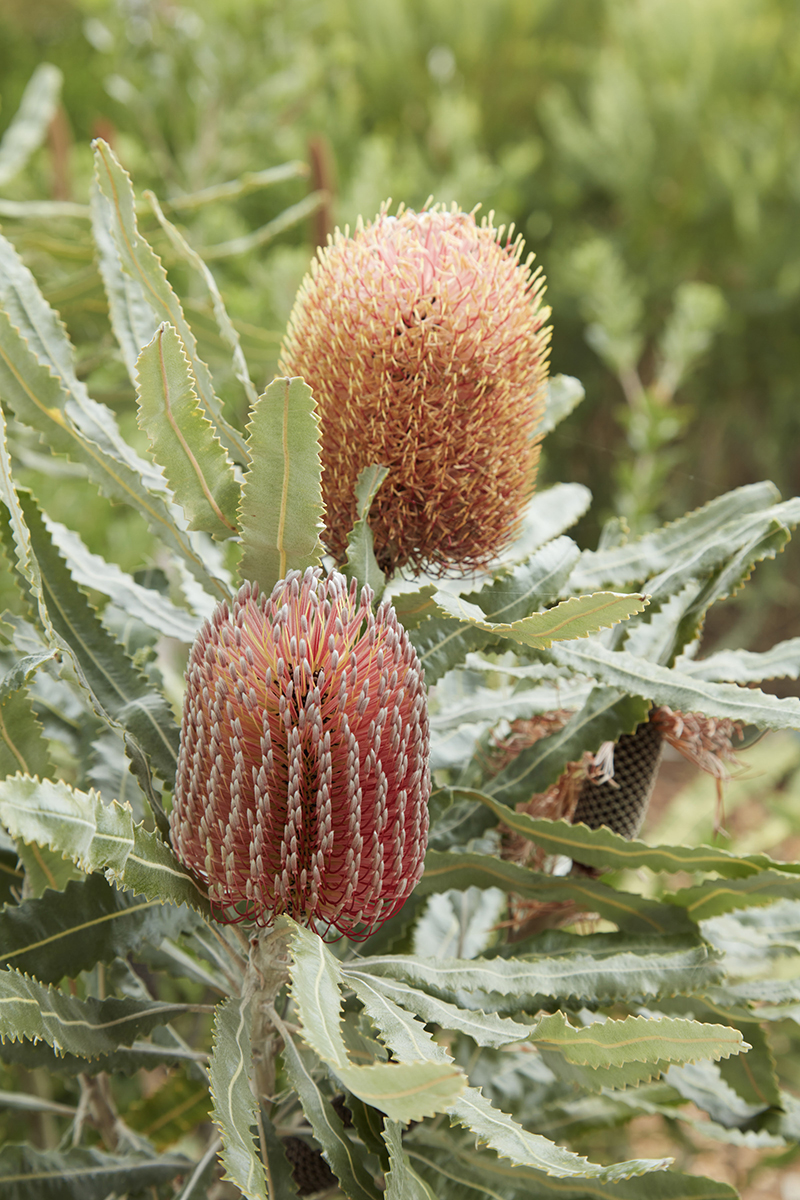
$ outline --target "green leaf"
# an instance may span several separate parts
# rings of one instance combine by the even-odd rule
[[[57,1053],[45,1042],[22,1041],[0,1044],[0,1061],[22,1066],[29,1070],[41,1068],[51,1074],[55,1072],[67,1076],[83,1074],[95,1075],[103,1072],[131,1076],[141,1070],[152,1070],[162,1067],[178,1067],[201,1070],[206,1054],[173,1044],[161,1044],[156,1042],[136,1041],[129,1047],[121,1047],[112,1052],[90,1059],[67,1053]],[[158,1027],[153,1036],[168,1032]]]
[[[698,992],[719,980],[720,969],[705,945],[696,939],[647,936],[636,951],[615,951],[612,944],[600,954],[593,946],[584,948],[585,937],[580,937],[558,958],[545,952],[521,957],[484,959],[430,959],[409,955],[368,957],[355,967],[342,968],[347,981],[353,973],[368,974],[382,991],[387,992],[385,981],[377,982],[376,976],[400,980],[471,1008],[477,1003],[502,1009],[498,997],[522,998],[513,1008],[524,1007],[524,999],[536,996],[610,1003],[618,999]],[[405,1004],[400,995],[395,996],[399,1003]],[[521,1038],[531,1034],[528,1027]]]
[[[416,1129],[406,1144],[406,1150],[413,1164],[431,1184],[440,1200],[497,1200],[498,1195],[507,1200],[548,1200],[550,1196],[565,1200],[714,1200],[738,1200],[738,1193],[729,1185],[698,1176],[660,1170],[648,1174],[647,1179],[616,1180],[610,1183],[595,1179],[556,1177],[509,1163],[483,1151],[477,1152],[457,1143],[453,1134],[443,1131],[433,1132],[422,1126]]]
[[[0,778],[20,771],[48,778],[53,772],[48,745],[41,725],[35,714],[27,691],[20,689],[5,696],[0,704]]]
[[[0,1151],[0,1190],[5,1200],[105,1200],[110,1195],[133,1195],[167,1183],[179,1175],[188,1173],[192,1166],[191,1161],[181,1156],[164,1154],[151,1158],[135,1153],[111,1155],[95,1149],[73,1147],[65,1151],[41,1151],[26,1145],[7,1144]]]
[[[591,1067],[622,1066],[629,1062],[652,1063],[662,1062],[683,1063],[704,1059],[716,1060],[751,1049],[739,1030],[726,1026],[663,1016],[628,1016],[623,1019],[594,1021],[586,1027],[577,1028],[569,1024],[563,1013],[557,1012],[538,1018],[531,1032],[531,1040],[537,1045],[556,1050],[568,1062]]]
[[[782,899],[800,900],[800,877],[777,870],[765,870],[743,879],[725,880],[718,879],[706,881],[698,886],[685,888],[673,893],[669,897],[670,902],[683,908],[694,922],[753,905],[766,905]],[[796,870],[798,864],[786,864]]]
[[[110,962],[118,956],[123,958],[146,942],[157,946],[164,937],[173,937],[192,923],[188,913],[155,898],[133,897],[112,887],[101,875],[96,874],[79,881],[70,881],[62,892],[47,891],[41,898],[24,900],[20,905],[8,906],[0,910],[0,962],[32,975],[44,983],[55,983],[65,976],[74,976],[100,962]]]
[[[452,1063],[452,1057],[425,1028],[423,1022],[402,1009],[372,978],[356,971],[346,971],[344,976],[396,1059],[406,1063],[429,1061],[444,1064]]]
[[[197,384],[201,404],[223,445],[236,462],[248,461],[243,439],[224,419],[208,368],[199,356],[196,341],[160,260],[139,232],[136,219],[134,195],[130,178],[120,165],[110,148],[101,138],[92,142],[95,154],[95,186],[92,196],[92,222],[100,254],[100,263],[109,298],[113,326],[134,384],[135,363],[143,346],[149,342],[159,324],[166,320],[176,329],[190,361]]]
[[[632,893],[618,891],[598,881],[582,877],[561,877],[538,873],[488,854],[439,852],[429,849],[425,862],[425,873],[416,890],[421,896],[452,888],[463,890],[470,886],[503,888],[520,896],[548,903],[572,904],[576,912],[596,912],[626,931],[662,934],[688,933],[694,929],[688,915],[673,905],[661,904]]]
[[[479,1089],[470,1087],[449,1111],[451,1123],[462,1125],[476,1134],[479,1141],[516,1165],[535,1169],[547,1175],[566,1178],[583,1177],[612,1182],[667,1168],[671,1159],[636,1159],[606,1167],[595,1164],[537,1134],[530,1133],[510,1117],[494,1107]]]
[[[57,110],[63,78],[62,73],[55,65],[41,62],[35,69],[23,93],[19,108],[6,129],[0,142],[0,187],[4,187],[21,171],[30,157],[39,147],[46,138],[48,127]]]
[[[320,937],[309,930],[295,926],[292,938],[292,995],[302,1027],[302,1037],[349,1091],[394,1119],[404,1122],[420,1120],[445,1110],[464,1088],[464,1078],[459,1069],[449,1063],[422,1060],[354,1066],[350,1063],[340,1026],[341,984],[341,968]]]
[[[235,376],[244,388],[250,406],[257,401],[257,392],[251,380],[238,333],[228,315],[212,272],[188,243],[176,227],[165,217],[156,196],[147,190],[144,195],[176,251],[200,274],[212,304],[217,325],[221,338],[231,349]],[[188,196],[182,196],[179,203],[173,203],[170,207],[185,207]],[[276,172],[282,168],[272,168]]]
[[[211,1094],[214,1102],[212,1117],[222,1136],[221,1158],[226,1170],[225,1178],[231,1180],[249,1200],[267,1200],[266,1177],[251,1131],[257,1120],[257,1102],[251,1086],[250,1073],[252,1069],[251,1033],[252,1015],[250,997],[242,999],[230,999],[217,1006],[214,1024],[214,1048],[209,1068]]]
[[[24,868],[25,884],[25,894],[32,898],[39,898],[49,889],[60,893],[72,879],[80,879],[84,876],[71,861],[63,859],[61,855],[44,846],[39,846],[34,843],[27,844],[20,839],[17,843],[18,857]]]
[[[44,985],[12,968],[0,969],[0,1038],[13,1041],[24,1039],[45,1041],[58,1052],[67,1052],[87,1058],[114,1051],[119,1045],[128,1046],[138,1037],[192,1009],[184,1004],[121,998],[81,1000]]]
[[[572,717],[558,733],[542,739],[524,750],[486,785],[486,792],[511,808],[535,794],[543,792],[558,779],[568,763],[580,760],[584,751],[596,752],[604,741],[616,741],[624,733],[632,733],[647,716],[649,705],[644,699],[611,688],[596,688],[591,693],[584,707]]]
[[[160,325],[153,338],[140,352],[136,365],[139,424],[148,435],[155,459],[164,469],[167,480],[192,529],[206,532],[217,538],[226,538],[237,532],[235,517],[239,491],[232,464],[200,407],[192,368],[177,331],[166,322]]]
[[[401,1126],[396,1122],[386,1120],[382,1135],[389,1152],[390,1168],[385,1177],[385,1200],[438,1200],[430,1188],[412,1167],[403,1146]]]
[[[780,699],[759,690],[728,684],[709,683],[634,656],[625,651],[610,651],[595,640],[570,645],[556,644],[546,654],[556,664],[590,676],[608,687],[621,689],[630,695],[645,698],[658,705],[666,705],[683,713],[700,712],[712,717],[727,718],[770,728],[800,729],[800,700],[793,697]]]
[[[560,374],[548,379],[545,413],[537,430],[537,434],[544,435],[550,432],[575,409],[584,398],[585,392],[581,383],[576,378]]]
[[[179,731],[170,707],[162,695],[137,671],[119,643],[104,627],[84,596],[76,586],[60,555],[56,552],[33,497],[23,495],[20,499],[40,573],[43,599],[58,642],[70,652],[80,679],[91,695],[100,715],[119,723],[148,754],[165,782],[172,783],[176,767]]]
[[[569,537],[559,537],[539,549],[524,563],[509,571],[504,571],[489,585],[466,597],[467,602],[476,604],[489,624],[499,621],[505,623],[516,621],[527,616],[545,603],[557,598],[579,554],[578,549]],[[434,615],[418,622],[409,634],[419,656],[429,686],[437,681],[449,670],[463,661],[469,652],[492,645],[499,640],[488,628],[466,624],[462,620]],[[418,600],[411,601],[411,613],[422,605],[426,612],[429,602],[427,596],[420,592]],[[398,619],[404,619],[399,608]],[[436,593],[438,604],[441,593]]]
[[[527,1039],[531,1032],[530,1027],[490,1012],[468,1010],[429,995],[424,991],[397,980],[375,977],[351,968],[344,971],[344,975],[373,1019],[380,1003],[388,1000],[416,1014],[424,1024],[437,1024],[443,1028],[466,1034],[480,1046],[499,1047]],[[371,1007],[367,1007],[367,996],[371,996]],[[397,1054],[394,1043],[391,1048]]]
[[[569,593],[583,592],[606,586],[621,587],[639,586],[660,573],[673,570],[676,563],[697,562],[698,549],[710,541],[725,549],[732,529],[740,519],[762,511],[781,499],[773,483],[763,482],[738,488],[670,524],[620,545],[603,550],[584,552],[570,578],[567,587]]]
[[[319,540],[322,512],[318,419],[311,389],[299,378],[278,378],[272,382],[253,408],[248,429],[248,452],[252,460],[242,489],[239,518],[242,540],[241,579],[258,582],[260,589],[269,595],[275,583],[292,569],[301,570],[318,564],[322,550]]]
[[[517,562],[531,555],[535,550],[572,527],[591,505],[592,496],[588,488],[581,484],[560,482],[535,493],[529,502],[523,517],[522,531],[517,539],[502,556],[502,561]]]
[[[173,604],[169,597],[153,588],[142,585],[115,564],[88,550],[78,534],[43,513],[44,522],[58,551],[65,561],[74,581],[80,585],[101,592],[126,614],[162,635],[191,644],[199,631],[200,620],[190,612]]]
[[[74,351],[57,316],[43,298],[33,277],[8,241],[0,235],[0,296],[5,312],[0,312],[0,398],[22,422],[35,429],[48,449],[80,465],[103,494],[138,511],[153,532],[184,561],[200,583],[216,596],[227,596],[227,589],[206,567],[185,532],[176,526],[161,473],[151,464],[140,458],[122,437],[113,413],[106,406],[93,402],[75,372]]]
[[[311,1126],[316,1140],[322,1148],[325,1158],[342,1185],[348,1200],[381,1200],[381,1194],[376,1188],[372,1177],[363,1164],[364,1146],[356,1146],[349,1138],[341,1120],[329,1102],[322,1094],[312,1072],[311,1052],[301,1053],[288,1030],[279,1026],[284,1042],[282,1057],[289,1083],[300,1099],[304,1113]]]
[[[126,889],[152,899],[175,905],[187,904],[205,915],[210,913],[204,892],[183,870],[160,836],[134,823],[130,808],[116,803],[106,806],[94,791],[83,793],[61,781],[42,781],[18,774],[0,782],[0,821],[14,837],[48,847],[71,859],[85,872],[104,871],[109,879]]]
[[[800,874],[800,864],[776,862],[764,854],[739,855],[710,846],[651,846],[636,839],[626,839],[605,827],[594,830],[582,824],[576,825],[564,820],[537,819],[516,811],[478,791],[452,788],[453,799],[471,799],[486,805],[510,829],[535,842],[552,855],[564,855],[587,865],[612,870],[647,868],[656,872],[707,871],[731,878],[747,877],[766,870],[784,870],[790,874]]]
[[[349,581],[355,578],[362,587],[366,585],[371,587],[378,602],[386,585],[386,577],[378,564],[374,554],[374,538],[368,523],[369,511],[377,493],[389,473],[389,467],[373,465],[367,467],[360,473],[356,484],[357,518],[348,540],[345,563],[341,571]]]
[[[766,652],[755,652],[738,649],[725,649],[702,659],[680,659],[676,665],[680,672],[697,680],[712,682],[729,682],[744,684],[780,678],[797,678],[800,673],[800,636],[778,643]]]
[[[436,605],[445,615],[488,632],[495,638],[509,639],[534,649],[547,649],[556,641],[584,638],[601,629],[610,627],[644,610],[648,602],[646,597],[638,595],[623,595],[612,592],[601,592],[586,596],[574,597],[560,603],[553,608],[534,614],[511,623],[497,623],[484,620],[481,608],[458,597],[440,591],[435,598]]]

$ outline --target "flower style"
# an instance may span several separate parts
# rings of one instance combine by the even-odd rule
[[[391,469],[372,506],[369,519],[379,563],[387,573],[404,566],[435,571],[483,567],[514,538],[533,487],[538,456],[537,428],[543,414],[550,329],[542,328],[551,311],[542,305],[543,278],[531,269],[532,254],[522,262],[522,241],[465,212],[453,210],[402,211],[392,217],[384,208],[373,223],[358,224],[353,238],[339,232],[313,265],[298,294],[282,349],[280,370],[287,375],[302,375],[315,392],[320,414],[327,547],[340,562],[356,515],[355,483],[362,468],[376,463]]]
[[[184,865],[208,886],[209,900],[221,919],[268,925],[273,917],[284,912],[325,934],[331,927],[348,936],[364,937],[401,907],[422,875],[428,828],[428,718],[423,676],[416,653],[388,601],[371,614],[371,589],[349,585],[342,575],[309,568],[303,575],[291,571],[267,597],[245,582],[230,610],[223,601],[201,631],[190,653],[174,803],[170,819],[173,848]]]

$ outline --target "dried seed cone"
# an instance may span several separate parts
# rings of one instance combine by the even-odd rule
[[[282,349],[280,368],[287,375],[302,375],[315,392],[320,412],[327,547],[341,561],[356,514],[354,488],[360,470],[374,462],[389,466],[390,472],[369,513],[378,561],[387,572],[406,565],[433,571],[486,565],[516,534],[523,509],[533,489],[538,450],[535,434],[543,412],[550,329],[542,328],[551,311],[541,304],[543,278],[521,259],[522,239],[502,241],[503,231],[456,209],[381,214],[350,237],[339,232],[315,261],[298,294]]]
[[[358,591],[336,572],[324,579],[318,568],[289,573],[266,599],[254,585],[244,584],[232,608],[220,603],[190,651],[174,803],[170,819],[173,848],[184,865],[208,886],[210,902],[222,919],[268,925],[276,914],[286,913],[323,933],[333,928],[349,936],[364,936],[402,905],[422,875],[428,828],[428,717],[422,673],[416,653],[389,603],[382,603],[373,617],[369,588]]]

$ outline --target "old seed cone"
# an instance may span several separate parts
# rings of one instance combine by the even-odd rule
[[[352,238],[338,231],[315,261],[298,294],[282,349],[280,371],[303,376],[316,395],[320,416],[327,548],[341,562],[356,514],[354,488],[361,469],[375,463],[391,469],[376,498],[369,517],[379,564],[388,572],[404,566],[436,572],[458,567],[465,570],[485,565],[513,539],[533,487],[538,451],[536,432],[543,413],[550,329],[542,328],[551,311],[542,305],[543,278],[531,269],[532,255],[521,262],[522,242],[454,208],[389,214],[385,209],[366,227],[360,221]]]
[[[186,867],[207,885],[210,901],[220,919],[268,925],[276,914],[286,913],[323,933],[333,928],[349,936],[365,936],[402,905],[422,875],[428,828],[428,718],[422,672],[415,651],[388,601],[371,614],[371,589],[349,585],[342,575],[309,568],[303,575],[291,571],[266,598],[252,584],[244,583],[230,611],[224,601],[202,629],[190,653],[171,829],[174,850]]]

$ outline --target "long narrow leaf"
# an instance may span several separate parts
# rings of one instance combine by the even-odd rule
[[[199,356],[196,341],[160,260],[138,230],[133,190],[129,176],[120,165],[109,146],[100,138],[92,144],[95,152],[95,188],[92,199],[94,229],[104,235],[105,245],[101,244],[101,268],[107,281],[113,280],[109,297],[113,319],[118,311],[120,324],[124,324],[127,295],[117,296],[120,288],[127,290],[140,322],[121,343],[132,378],[138,353],[152,337],[158,324],[166,320],[176,329],[183,343],[197,381],[201,404],[226,449],[240,463],[247,461],[243,438],[224,419],[208,368]],[[150,309],[150,319],[146,320],[142,310],[145,305]],[[109,252],[109,241],[115,250],[116,260]]]
[[[271,383],[254,408],[248,428],[248,451],[252,462],[242,489],[239,522],[242,540],[241,578],[258,582],[260,589],[269,593],[276,582],[291,569],[302,570],[319,562],[322,549],[319,540],[322,512],[318,420],[311,390],[300,378],[278,378]]]
[[[164,469],[166,477],[193,530],[202,530],[218,538],[226,538],[236,533],[235,515],[239,492],[232,465],[199,404],[192,367],[177,331],[165,321],[157,330],[152,340],[140,352],[136,366],[139,419],[150,441],[155,459]]]
[[[21,775],[0,781],[0,821],[13,837],[45,846],[72,860],[85,872],[101,871],[125,889],[152,899],[175,905],[187,904],[205,915],[210,911],[201,888],[182,869],[159,835],[146,830],[143,825],[134,825],[131,808],[115,803],[105,806],[95,792],[83,793],[61,781],[43,781]]]
[[[56,112],[63,79],[62,72],[54,65],[42,62],[35,69],[24,91],[19,108],[4,133],[0,145],[0,187],[4,186],[20,172],[31,155],[44,142],[49,124]]]
[[[265,1169],[256,1149],[251,1130],[256,1123],[256,1099],[251,1088],[250,1075],[252,1070],[251,1031],[252,1013],[249,999],[229,999],[216,1008],[214,1030],[214,1048],[209,1068],[211,1091],[214,1103],[212,1116],[222,1136],[221,1158],[226,1170],[225,1178],[231,1180],[248,1200],[267,1200]]]

